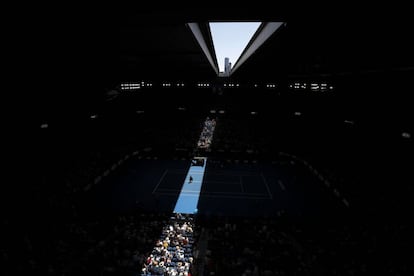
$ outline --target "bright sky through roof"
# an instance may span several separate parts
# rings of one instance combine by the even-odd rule
[[[213,42],[216,53],[217,60],[220,72],[224,72],[224,60],[227,56],[233,67],[243,51],[254,34],[262,22],[211,22],[210,26]]]

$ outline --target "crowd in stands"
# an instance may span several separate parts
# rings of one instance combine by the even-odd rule
[[[103,239],[97,240],[82,255],[80,271],[93,274],[99,271],[104,275],[130,275],[139,271],[140,267],[145,260],[146,256],[150,250],[151,244],[156,238],[156,234],[163,226],[169,217],[165,214],[159,213],[134,213],[136,214],[122,215],[118,216],[116,221],[111,224],[111,228],[108,235]]]
[[[198,137],[198,118],[184,119],[187,117],[175,114],[168,117],[173,123],[166,123],[166,119],[159,121],[156,117],[137,114],[118,115],[111,117],[107,114],[100,114],[92,119],[86,118],[85,122],[77,121],[69,125],[66,121],[50,123],[48,128],[38,130],[39,137],[35,155],[29,171],[34,173],[31,181],[23,181],[19,188],[12,187],[6,193],[10,199],[3,203],[9,208],[18,199],[22,207],[2,219],[3,230],[16,237],[17,243],[4,240],[1,252],[4,275],[15,275],[16,271],[20,274],[35,272],[40,275],[80,275],[86,271],[91,275],[129,275],[133,272],[139,273],[155,241],[167,221],[163,219],[164,214],[154,214],[142,211],[132,215],[118,214],[104,214],[98,218],[88,216],[88,210],[82,209],[87,206],[81,203],[88,190],[114,171],[131,157],[148,149],[167,146],[173,151],[175,146],[193,147]]]
[[[279,275],[360,275],[383,272],[390,275],[408,275],[407,257],[397,249],[404,247],[404,242],[409,236],[409,231],[407,227],[379,222],[355,221],[306,222],[291,220],[283,215],[279,216],[262,218],[218,217],[210,218],[201,225],[208,230],[208,247],[203,275],[232,275],[255,276],[264,275],[268,276]]]
[[[216,152],[258,154],[254,157],[277,156],[281,148],[295,152],[309,161],[354,202],[358,199],[360,207],[372,208],[378,220],[371,224],[365,220],[328,225],[318,222],[303,225],[282,222],[280,217],[233,220],[207,220],[202,226],[208,230],[208,251],[204,276],[211,275],[360,275],[375,271],[392,275],[407,275],[408,254],[404,253],[411,236],[408,227],[409,209],[403,202],[410,202],[413,191],[408,173],[399,175],[387,166],[392,162],[408,172],[410,163],[397,155],[385,154],[382,148],[372,147],[378,159],[351,145],[343,146],[341,134],[333,140],[331,136],[313,135],[323,140],[309,139],[312,127],[299,131],[294,117],[294,126],[277,124],[259,117],[250,117],[246,120],[222,118],[216,128],[216,119],[206,118],[200,137],[197,129],[200,118],[189,119],[186,115],[172,116],[155,119],[156,115],[145,113],[130,121],[125,121],[123,117],[108,121],[101,115],[78,129],[51,123],[49,129],[41,129],[39,151],[30,165],[40,178],[40,184],[33,180],[19,183],[15,197],[10,197],[4,204],[6,210],[13,210],[1,220],[3,232],[0,251],[2,275],[131,275],[136,272],[151,275],[191,275],[194,261],[189,245],[194,245],[195,226],[190,217],[175,217],[171,219],[169,215],[145,211],[129,214],[107,214],[102,217],[88,217],[77,207],[77,196],[82,196],[95,181],[113,169],[136,151],[152,146],[165,148],[190,148],[194,146]],[[376,171],[387,173],[387,185],[381,185],[381,174],[374,179],[375,172],[366,170],[373,164]],[[392,215],[396,221],[389,221]]]
[[[142,275],[174,275],[187,276],[191,275],[193,261],[194,259],[192,250],[192,246],[194,242],[193,233],[194,231],[193,216],[176,213],[170,219],[169,223],[164,226],[162,233],[159,239],[156,241],[155,246],[151,253],[145,261],[142,271]]]
[[[293,272],[286,269],[288,267],[294,270],[300,271],[304,269],[304,264],[303,255],[300,248],[296,248],[295,242],[290,240],[288,234],[281,229],[274,229],[272,221],[251,220],[247,219],[237,222],[231,222],[217,218],[217,221],[209,224],[212,226],[206,226],[209,230],[208,246],[206,266],[204,270],[205,275],[229,274],[238,275],[272,275],[273,271],[280,271]],[[296,275],[287,273],[286,275]]]
[[[215,136],[215,142],[212,147],[212,151],[216,153],[224,152],[225,154],[230,153],[245,153],[248,151],[257,151],[258,147],[258,141],[255,135],[256,129],[252,126],[251,119],[247,119],[242,122],[233,120],[226,118],[220,118],[220,124],[217,126]]]
[[[204,276],[229,274],[234,275],[358,275],[384,272],[390,275],[408,275],[409,249],[412,240],[410,228],[406,225],[383,220],[349,219],[338,219],[326,221],[296,221],[284,215],[257,218],[247,217],[172,217],[166,214],[139,212],[83,221],[50,222],[48,229],[20,229],[18,239],[3,239],[1,253],[3,263],[1,275],[12,275],[30,273],[43,275],[194,275],[193,261],[196,257],[189,248],[196,241],[197,229],[202,227],[207,233],[207,248],[204,271]],[[3,223],[3,228],[8,237],[16,236],[7,225]],[[198,219],[196,228],[193,220]]]
[[[168,222],[168,216],[162,213],[137,212],[133,212],[114,215],[107,214],[99,217],[91,218],[80,218],[62,217],[55,221],[37,221],[38,226],[32,226],[27,229],[22,228],[14,233],[8,233],[8,226],[4,227],[7,233],[16,238],[11,241],[3,243],[2,250],[3,265],[2,270],[2,275],[22,275],[27,274],[48,275],[133,275],[139,272],[162,228]]]
[[[212,143],[213,136],[216,124],[216,120],[214,118],[210,119],[208,116],[204,123],[203,128],[198,141],[197,143],[197,147],[201,149],[209,149]]]

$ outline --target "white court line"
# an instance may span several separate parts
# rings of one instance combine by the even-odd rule
[[[262,178],[268,192],[271,200],[272,198],[273,200],[273,197],[270,191],[270,189],[265,178],[263,174],[262,173],[260,174]]]
[[[204,194],[208,194],[231,195],[239,195],[250,196],[248,195],[257,196],[262,196],[267,194],[259,193],[250,193],[232,192],[217,192],[211,191],[209,192],[205,191],[199,196],[203,196]],[[157,193],[167,192],[172,193],[176,192],[180,192],[180,190],[174,189],[173,189],[162,188],[157,190]],[[190,193],[197,193],[197,191],[187,190],[181,190],[181,192]]]
[[[190,197],[200,197],[200,195],[198,194],[187,194],[181,193],[180,196],[185,195],[183,196]]]
[[[285,191],[286,191],[286,189],[281,180],[278,180],[278,183],[282,190]]]
[[[181,190],[181,193],[186,193],[186,194],[190,193],[191,194],[192,193],[197,194],[195,193],[199,194],[200,192],[199,191],[185,190]]]
[[[262,196],[267,194],[261,193],[249,193],[233,192],[216,192],[212,191],[210,192],[205,192],[203,193],[210,194],[223,194],[223,195],[227,194],[232,195],[236,195],[241,194],[239,195],[244,195],[248,196],[250,195],[254,196],[253,195],[257,196],[261,195]]]
[[[255,196],[249,197],[243,196],[239,196],[221,195],[214,195],[200,194],[199,197],[203,197],[218,198],[225,198],[242,199],[259,199],[268,200],[271,198],[267,197],[261,197]],[[175,194],[167,193],[158,193],[156,194],[167,196],[176,196]],[[197,197],[197,195],[187,195],[185,196],[192,197]]]
[[[204,194],[210,194],[229,195],[237,195],[250,196],[248,195],[255,196],[263,196],[267,194],[259,193],[250,193],[232,192],[216,192],[212,191],[210,192],[202,192],[204,193],[200,195],[202,196]],[[182,192],[191,193],[197,193],[194,191],[184,191]]]
[[[222,195],[224,196],[218,195],[202,195],[200,197],[220,198],[224,198],[239,199],[247,200],[252,199],[256,199],[269,200],[269,197],[260,197],[254,196],[250,197],[242,196],[236,196]]]
[[[186,174],[186,172],[182,171],[183,172],[175,171],[171,171],[170,169],[169,173],[172,174]],[[194,175],[200,175],[203,173],[196,172],[191,173]]]
[[[221,195],[208,195],[202,194],[204,195],[198,195],[188,194],[187,197],[205,197],[220,198],[224,198],[241,199],[269,199],[269,197],[259,197],[255,196],[253,197],[239,196]]]
[[[257,174],[255,173],[241,173],[236,171],[232,171],[228,173],[226,172],[221,173],[219,172],[213,172],[209,171],[211,172],[206,172],[206,174],[207,176],[212,175],[221,175],[236,176],[234,177],[241,176],[257,176]]]
[[[158,182],[156,186],[152,192],[153,195],[154,193],[164,178],[168,171],[168,169],[165,170],[165,171]]]
[[[201,172],[192,172],[191,175],[203,175],[203,173]]]
[[[204,184],[213,183],[217,183],[221,184],[220,183],[224,184],[233,185],[240,185],[240,182],[235,182],[219,181],[203,181]]]

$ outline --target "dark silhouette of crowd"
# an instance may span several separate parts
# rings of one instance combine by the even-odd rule
[[[152,114],[146,106],[144,113],[136,113],[136,108],[125,107],[124,103],[114,103],[117,107],[102,110],[94,120],[85,114],[64,118],[53,118],[48,121],[48,128],[34,130],[36,143],[31,152],[19,157],[19,169],[15,174],[16,179],[23,180],[5,185],[2,200],[4,215],[1,220],[2,231],[0,254],[2,275],[136,275],[140,273],[186,273],[195,275],[198,258],[205,258],[204,275],[359,275],[371,273],[383,273],[391,275],[408,275],[409,252],[412,241],[410,223],[413,196],[411,167],[413,155],[409,146],[412,140],[402,141],[390,135],[375,135],[382,127],[360,130],[369,125],[337,126],[333,118],[326,123],[320,123],[322,116],[318,115],[308,118],[305,110],[302,117],[294,115],[294,110],[283,109],[284,102],[275,104],[281,117],[268,115],[275,109],[273,100],[266,103],[268,110],[251,116],[248,108],[240,108],[231,96],[225,115],[204,121],[205,113],[192,116],[168,109],[159,116],[156,112],[168,105],[150,98],[147,102],[155,104]],[[190,154],[194,146],[211,150],[210,154],[241,160],[245,158],[278,160],[282,150],[309,164],[347,198],[350,206],[348,216],[318,221],[296,221],[283,214],[272,217],[250,218],[195,217],[189,221],[143,207],[123,213],[95,213],[82,204],[85,194],[103,179],[125,163],[135,154],[153,154],[173,157],[177,148],[184,149]],[[198,254],[188,250],[190,244],[196,249],[201,228],[207,231],[207,250]],[[284,157],[283,162],[289,163],[292,158]],[[199,137],[199,125],[203,133]]]
[[[410,234],[407,226],[388,224],[381,224],[381,221],[365,221],[353,218],[353,220],[309,221],[298,220],[283,214],[279,214],[272,217],[255,218],[231,217],[216,217],[207,219],[204,223],[199,220],[202,227],[208,231],[208,248],[205,258],[204,275],[222,275],[229,274],[250,276],[265,275],[360,275],[370,273],[378,273],[386,271],[389,275],[407,275],[409,270],[406,253],[400,251]]]

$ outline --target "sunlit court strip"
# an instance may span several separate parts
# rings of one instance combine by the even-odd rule
[[[191,162],[190,167],[184,181],[180,194],[173,211],[174,216],[170,218],[169,225],[165,226],[160,238],[157,242],[151,254],[144,263],[141,275],[189,275],[193,261],[192,250],[192,245],[194,241],[192,237],[194,224],[193,219],[193,215],[198,211],[197,207],[203,181],[207,161],[207,157],[194,157]],[[208,149],[211,144],[216,122],[215,119],[210,120],[208,116],[204,123],[203,129],[197,144],[198,148]],[[167,172],[167,170],[162,176],[160,181],[154,189],[155,191]]]
[[[178,199],[173,212],[176,213],[188,214],[192,214],[197,213],[197,206],[201,190],[204,175],[207,161],[207,157],[199,157],[193,159],[199,160],[203,160],[202,165],[194,165],[192,164],[187,174],[183,185]],[[190,182],[190,176],[193,179]]]

